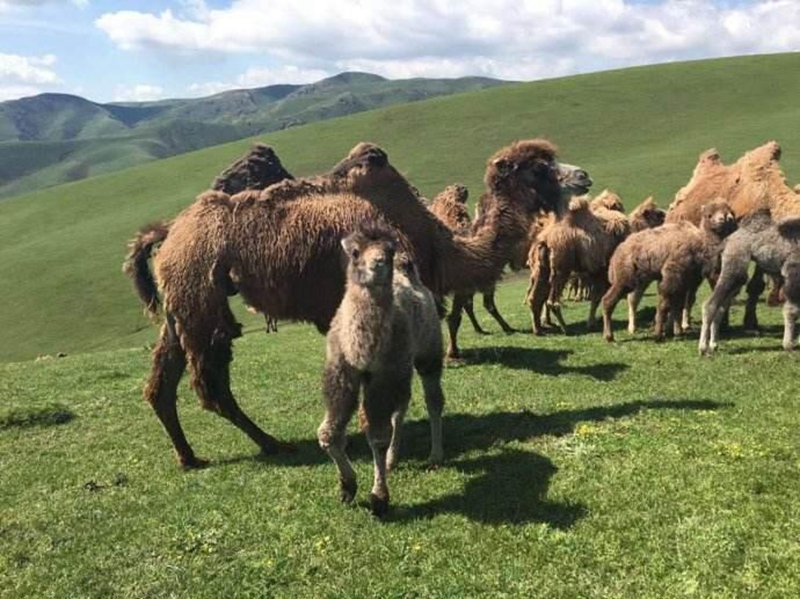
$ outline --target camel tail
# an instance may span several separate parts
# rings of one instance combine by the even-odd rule
[[[169,230],[169,225],[165,223],[153,223],[142,228],[130,242],[128,246],[129,250],[123,265],[123,270],[131,279],[139,297],[145,305],[146,312],[151,316],[156,316],[160,302],[156,283],[148,263],[154,246],[162,242],[167,237]]]

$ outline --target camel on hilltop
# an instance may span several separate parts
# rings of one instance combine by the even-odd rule
[[[771,141],[746,153],[733,165],[725,165],[716,149],[709,149],[701,155],[690,180],[686,186],[679,190],[667,213],[667,222],[689,221],[696,225],[700,223],[703,206],[717,198],[725,200],[730,206],[738,221],[762,209],[769,209],[774,219],[779,220],[789,217],[800,216],[800,197],[794,188],[789,186],[780,167],[781,149],[777,141]],[[756,330],[758,326],[756,311],[758,300],[765,287],[764,275],[759,267],[747,285],[747,300],[744,321],[745,329]]]
[[[285,180],[259,192],[247,191],[233,196],[217,191],[204,192],[169,225],[146,226],[131,243],[125,267],[148,311],[156,312],[161,294],[165,316],[145,394],[172,441],[180,463],[185,467],[202,467],[206,462],[195,455],[180,426],[176,405],[178,383],[188,363],[192,385],[204,407],[223,416],[249,436],[266,454],[290,448],[259,428],[238,406],[230,389],[230,367],[233,340],[242,333],[228,304],[228,296],[238,291],[246,303],[267,316],[313,323],[321,333],[327,331],[344,294],[345,274],[339,242],[365,221],[381,218],[396,229],[399,243],[417,265],[422,282],[438,296],[475,289],[497,280],[514,245],[527,234],[523,215],[556,208],[565,188],[582,191],[589,177],[583,170],[558,164],[555,147],[544,139],[518,141],[496,152],[488,161],[484,180],[491,199],[483,225],[469,236],[454,235],[427,209],[413,186],[391,165],[385,151],[371,144],[360,143],[328,175],[307,180]],[[154,261],[155,280],[146,263],[156,243],[162,242]]]

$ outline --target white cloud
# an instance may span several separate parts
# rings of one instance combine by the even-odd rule
[[[118,85],[115,90],[114,101],[121,102],[140,102],[158,100],[164,98],[164,92],[163,88],[157,85],[143,84],[137,84],[132,86],[122,85]]]
[[[6,85],[0,84],[0,102],[4,101],[17,99],[36,95],[42,92],[40,89],[35,87],[23,85]]]
[[[54,70],[57,60],[54,55],[34,56],[24,56],[13,54],[6,54],[0,53],[0,100],[5,100],[34,95],[42,92],[45,85],[49,89],[55,86],[59,86],[63,83]]]
[[[695,0],[668,0],[647,3],[621,0],[466,0],[456,3],[439,0],[396,0],[389,11],[383,2],[364,0],[356,5],[350,0],[234,0],[227,8],[209,8],[203,0],[182,0],[178,13],[168,10],[158,13],[122,11],[103,14],[95,23],[121,48],[182,55],[214,53],[267,55],[273,60],[328,72],[353,65],[391,76],[449,76],[479,74],[526,79],[642,63],[704,57],[800,49],[800,0],[767,0],[750,3]]]
[[[277,84],[302,84],[314,82],[330,76],[329,72],[318,69],[306,69],[293,65],[285,65],[273,68],[263,67],[251,67],[237,77],[234,82],[226,82],[214,81],[199,83],[194,83],[188,86],[187,90],[193,96],[206,96],[234,89],[261,87]]]

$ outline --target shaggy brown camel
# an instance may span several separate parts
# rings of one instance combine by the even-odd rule
[[[590,292],[591,307],[588,322],[589,327],[594,326],[597,307],[601,298],[607,287],[607,271],[608,263],[615,248],[627,235],[629,228],[628,220],[623,213],[596,206],[593,210],[587,197],[572,199],[563,218],[550,223],[542,229],[530,250],[528,261],[531,271],[531,281],[526,298],[531,311],[533,334],[543,335],[541,316],[544,308],[554,315],[562,333],[567,334],[560,303],[565,288],[573,275],[577,275]]]
[[[470,235],[473,225],[466,204],[468,197],[468,191],[466,187],[457,184],[449,186],[434,198],[428,208],[454,233],[460,235]],[[456,310],[463,310],[467,315],[475,331],[479,334],[487,334],[475,316],[474,309],[473,293],[458,293],[453,300],[453,306],[447,318],[450,334],[447,355],[450,360],[458,355],[457,335],[458,329],[455,323],[461,320],[454,315]],[[484,308],[491,314],[506,333],[515,332],[498,311],[494,299],[496,286],[493,284],[489,287],[481,290]]]
[[[678,192],[667,213],[667,222],[686,220],[699,225],[702,206],[715,198],[721,198],[729,203],[737,219],[741,219],[763,208],[769,208],[775,219],[800,216],[800,197],[787,183],[780,166],[781,148],[777,142],[771,141],[744,154],[734,165],[724,165],[716,148],[702,153],[689,183]],[[748,330],[758,330],[756,307],[760,296],[766,287],[763,273],[758,267],[747,286],[747,300],[744,319],[744,328]],[[774,301],[779,287],[774,283]]]
[[[612,313],[622,294],[628,294],[629,312],[629,333],[635,333],[635,317],[638,304],[646,288],[652,282],[658,279],[660,300],[656,311],[655,334],[657,338],[662,338],[666,329],[667,334],[684,332],[679,315],[691,309],[698,288],[704,278],[712,278],[717,271],[724,238],[736,228],[735,218],[728,204],[721,200],[703,206],[700,228],[684,220],[630,235],[614,252],[609,269],[610,288],[603,297],[604,338],[613,342]]]
[[[441,435],[441,413],[444,401],[441,383],[443,364],[442,334],[435,301],[432,294],[420,281],[410,257],[402,252],[395,253],[397,239],[387,224],[376,221],[361,224],[357,231],[343,240],[342,245],[348,258],[346,291],[327,335],[327,346],[323,382],[326,415],[318,431],[319,444],[331,457],[339,470],[340,498],[347,503],[353,502],[357,488],[356,476],[346,453],[346,429],[359,403],[359,395],[363,387],[360,415],[361,424],[373,453],[374,479],[370,500],[373,513],[379,517],[387,514],[389,503],[387,473],[397,462],[402,424],[410,402],[412,374],[415,366],[421,374],[431,421],[433,444],[431,463],[438,463],[442,458]]]
[[[228,296],[238,291],[246,303],[267,316],[313,323],[322,332],[326,332],[344,293],[345,278],[339,244],[341,240],[366,220],[383,218],[396,229],[400,242],[417,263],[422,282],[438,295],[475,289],[496,280],[505,265],[509,251],[526,233],[521,215],[555,208],[566,188],[581,190],[589,177],[583,170],[558,164],[555,147],[545,140],[526,140],[501,149],[489,159],[484,180],[492,201],[483,226],[469,236],[454,235],[426,208],[415,189],[390,163],[384,150],[369,144],[359,144],[327,177],[277,183],[260,192],[243,192],[234,196],[212,191],[202,194],[167,227],[162,225],[147,227],[132,241],[125,267],[146,307],[154,313],[161,293],[165,317],[145,394],[171,439],[180,463],[186,467],[202,467],[206,462],[195,455],[182,430],[176,409],[176,387],[188,363],[201,406],[222,415],[245,433],[267,454],[287,447],[258,427],[238,406],[230,389],[229,371],[233,340],[242,334],[228,304]],[[157,285],[146,264],[157,241],[162,245],[153,262]]]

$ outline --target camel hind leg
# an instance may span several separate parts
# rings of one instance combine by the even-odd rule
[[[176,334],[174,317],[167,313],[166,321],[161,330],[160,338],[153,353],[153,367],[144,392],[145,398],[152,407],[172,442],[179,462],[183,468],[196,468],[206,465],[207,461],[197,458],[187,440],[179,421],[177,410],[177,388],[186,367],[186,357]]]
[[[474,313],[474,306],[473,297],[471,294],[467,300],[465,295],[465,297],[463,305],[463,309],[471,323],[475,332],[479,334],[484,335],[488,332],[482,328]]]
[[[182,333],[182,343],[187,352],[192,376],[192,384],[199,397],[203,407],[220,415],[242,431],[258,446],[264,454],[272,454],[282,450],[294,449],[291,445],[282,443],[262,430],[245,414],[236,401],[230,387],[230,363],[232,359],[232,342],[234,338],[241,336],[241,326],[235,320],[226,299],[217,307],[217,312],[220,316],[212,333],[208,334],[205,330],[184,329]]]
[[[495,299],[495,295],[496,289],[494,285],[490,288],[483,291],[483,305],[486,310],[494,319],[506,334],[511,334],[515,332],[515,329],[508,324],[500,313],[496,306]]]

